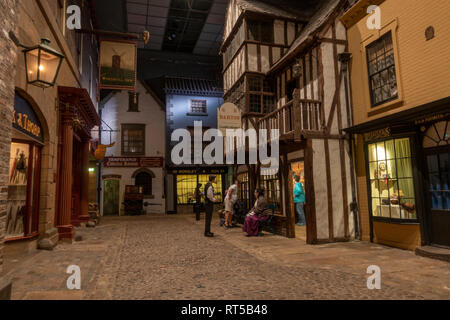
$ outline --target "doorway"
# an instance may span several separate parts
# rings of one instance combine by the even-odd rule
[[[294,201],[293,196],[295,184],[296,184],[295,177],[297,174],[300,178],[300,183],[305,191],[305,175],[304,168],[305,168],[303,160],[299,160],[291,163],[290,167],[290,171],[289,178],[290,179],[289,188],[291,210],[294,214],[295,218],[295,234],[296,238],[302,240],[306,242],[306,226],[297,226],[298,219],[298,215],[295,209]],[[305,219],[307,218],[305,213]],[[305,210],[306,214],[306,207]]]
[[[108,179],[104,180],[103,205],[103,216],[119,216],[120,210],[120,203],[119,205],[120,199],[120,180],[116,179]]]
[[[427,191],[428,205],[428,217],[430,240],[431,244],[436,245],[450,247],[450,162],[450,146],[448,147],[443,147],[426,150],[426,159],[428,183],[426,187]]]

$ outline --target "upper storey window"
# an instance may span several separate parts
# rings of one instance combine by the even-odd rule
[[[369,76],[369,82],[371,97],[372,107],[380,105],[384,103],[398,98],[398,92],[396,74],[396,69],[394,55],[393,41],[391,31],[374,42],[367,46],[367,56]]]
[[[248,39],[251,41],[255,41],[267,43],[273,43],[274,41],[274,31],[273,22],[259,21],[252,20],[248,20],[247,23]]]

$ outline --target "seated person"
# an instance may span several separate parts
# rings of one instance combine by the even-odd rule
[[[255,198],[257,199],[253,208],[247,215],[245,219],[243,227],[243,231],[247,233],[247,236],[258,236],[259,232],[259,221],[266,220],[269,218],[263,214],[267,207],[267,203],[264,197],[264,189],[256,189],[255,192]]]

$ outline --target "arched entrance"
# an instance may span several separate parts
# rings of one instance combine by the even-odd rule
[[[6,242],[18,240],[35,238],[39,233],[39,215],[41,175],[41,155],[44,144],[44,136],[46,127],[41,123],[45,123],[36,110],[37,107],[30,97],[16,90],[15,95],[14,107],[12,121],[12,135],[9,164],[7,208],[6,224],[5,228],[6,232],[5,238]]]
[[[450,152],[450,121],[442,121],[432,124],[425,132],[423,138],[423,145],[426,169],[425,182],[427,205],[427,219],[429,239],[432,244],[450,247]]]
[[[154,173],[150,170],[146,168],[142,168],[133,173],[132,178],[135,179],[135,186],[142,186],[143,190],[144,198],[149,198],[153,197],[153,179],[156,177]]]

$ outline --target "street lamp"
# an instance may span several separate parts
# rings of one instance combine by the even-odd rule
[[[27,47],[23,50],[25,57],[25,64],[27,79],[27,83],[43,88],[53,87],[60,69],[64,56],[64,55],[49,46],[50,42],[49,40],[44,38],[39,45],[32,47]]]

